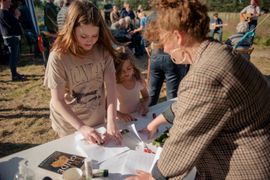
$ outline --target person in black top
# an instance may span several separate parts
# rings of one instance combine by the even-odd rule
[[[105,0],[104,9],[104,14],[105,22],[106,22],[108,26],[110,26],[112,22],[111,22],[110,18],[110,14],[112,10],[113,7],[111,3],[109,2],[107,1],[109,0]]]
[[[11,0],[0,0],[0,6],[1,4],[0,11],[0,30],[6,46],[8,47],[9,51],[9,63],[11,72],[12,80],[13,81],[20,81],[25,80],[25,77],[17,72],[17,61],[19,60],[20,54],[20,42],[21,34],[22,34],[18,19],[16,18],[14,14],[12,14],[9,10],[11,4]]]
[[[45,26],[46,26],[49,33],[56,34],[58,30],[57,23],[57,16],[58,12],[57,7],[54,3],[54,0],[47,0],[47,2],[44,9],[44,18]]]

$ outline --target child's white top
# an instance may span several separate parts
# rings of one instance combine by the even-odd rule
[[[132,113],[136,111],[137,106],[140,101],[140,91],[144,89],[144,88],[143,84],[137,81],[136,81],[135,85],[133,89],[129,89],[125,88],[122,84],[117,84],[116,87],[117,93],[116,91],[117,97],[117,110],[123,113]]]

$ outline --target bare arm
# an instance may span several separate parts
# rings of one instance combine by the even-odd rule
[[[120,144],[121,142],[121,135],[118,129],[115,120],[116,122],[116,113],[117,115],[116,106],[117,102],[116,95],[116,82],[115,71],[113,63],[113,60],[111,60],[111,61],[107,68],[106,67],[104,78],[107,91],[107,131],[108,135],[112,136],[117,143]]]
[[[95,129],[84,124],[71,109],[66,103],[64,99],[65,89],[64,87],[58,87],[54,89],[51,89],[51,101],[54,106],[57,110],[63,117],[65,121],[72,125],[76,130],[80,131],[85,138],[87,140],[93,143],[103,144],[103,141],[99,133],[96,132]]]
[[[66,103],[64,99],[65,89],[64,87],[58,87],[55,89],[51,89],[51,102],[57,110],[63,117],[65,120],[66,121],[70,124],[77,130],[79,130],[80,127],[84,125],[84,124],[76,115]]]
[[[143,116],[145,116],[149,110],[148,105],[149,107],[149,100],[150,100],[148,92],[146,87],[146,83],[145,82],[143,83],[144,87],[140,92],[141,92],[142,98],[140,102],[137,107],[137,112],[138,112]]]

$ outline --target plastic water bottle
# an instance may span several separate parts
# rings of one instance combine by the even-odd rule
[[[15,174],[14,179],[15,180],[25,180],[25,172],[26,168],[24,164],[22,162],[22,160],[19,164],[18,170],[19,168],[18,173]]]
[[[18,170],[19,169],[17,174],[15,174],[14,179],[15,180],[35,180],[35,174],[33,170],[29,168],[28,163],[28,161],[27,160],[23,160],[19,162],[19,166]]]

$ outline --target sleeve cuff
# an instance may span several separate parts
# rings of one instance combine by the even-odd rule
[[[157,162],[156,162],[152,170],[152,172],[151,172],[153,177],[157,180],[166,180],[169,178],[164,177],[160,171],[159,170],[157,166]]]
[[[162,113],[164,117],[168,122],[168,123],[173,124],[173,123],[175,116],[172,110],[172,106],[170,106],[167,110]]]

